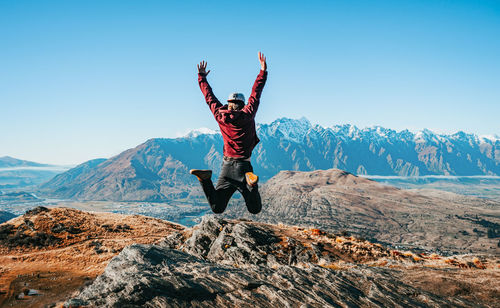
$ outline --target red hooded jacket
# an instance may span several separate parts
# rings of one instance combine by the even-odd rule
[[[257,136],[255,125],[255,117],[260,101],[260,97],[267,78],[267,71],[261,70],[257,77],[252,89],[252,92],[247,103],[242,110],[235,111],[233,110],[228,110],[228,105],[222,105],[215,96],[206,78],[206,74],[198,74],[198,80],[200,88],[220,128],[224,143],[224,147],[223,152],[224,156],[239,158],[249,158],[254,148],[260,140]]]

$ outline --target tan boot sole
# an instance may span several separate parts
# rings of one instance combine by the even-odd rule
[[[258,181],[258,176],[251,172],[247,172],[245,175],[246,181],[248,185],[253,186],[257,185]]]

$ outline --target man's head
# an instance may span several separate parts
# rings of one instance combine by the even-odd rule
[[[231,110],[239,110],[243,108],[245,104],[245,98],[243,94],[241,93],[231,93],[229,97],[227,101],[228,101],[228,109]]]

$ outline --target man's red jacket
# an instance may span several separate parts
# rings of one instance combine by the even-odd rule
[[[267,78],[267,71],[261,70],[257,77],[252,89],[252,92],[247,103],[242,110],[236,111],[232,110],[228,110],[228,105],[222,105],[215,96],[206,78],[206,74],[198,74],[198,80],[200,88],[219,126],[223,137],[224,144],[223,155],[236,158],[249,158],[256,144],[260,141],[256,134],[255,121],[255,117],[260,101],[260,97]]]

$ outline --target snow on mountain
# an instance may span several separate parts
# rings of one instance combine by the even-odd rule
[[[360,137],[360,130],[354,125],[349,124],[345,124],[343,125],[337,125],[333,126],[330,128],[333,133],[344,139],[359,139]]]
[[[317,124],[313,125],[304,117],[299,119],[280,118],[268,124],[257,124],[258,137],[265,143],[272,140],[289,141],[298,145],[307,143],[309,147],[318,147],[325,142],[329,144],[341,142],[348,148],[358,143],[368,145],[370,152],[389,155],[386,160],[391,165],[391,169],[398,168],[405,170],[410,169],[420,174],[423,166],[417,167],[418,161],[408,162],[409,157],[398,157],[387,152],[389,147],[395,147],[390,151],[396,151],[398,156],[403,154],[408,155],[413,151],[420,153],[417,160],[423,161],[434,166],[430,174],[453,174],[451,165],[438,156],[438,152],[442,151],[448,155],[456,155],[453,161],[461,161],[464,157],[469,162],[473,161],[473,156],[478,156],[474,159],[482,174],[489,168],[484,167],[491,163],[498,169],[500,161],[500,137],[496,135],[479,136],[461,131],[453,134],[438,134],[428,129],[424,129],[414,133],[407,130],[398,131],[380,126],[365,127],[361,129],[352,124],[335,125],[327,128]],[[219,132],[204,128],[193,131],[186,135],[187,138],[193,138],[205,134],[217,134]],[[336,148],[334,161],[342,161],[338,155],[349,154]],[[309,159],[304,158],[304,163],[309,166],[316,165]],[[481,161],[485,159],[477,155],[486,155],[487,160],[492,158],[493,162]],[[367,166],[361,165],[352,171],[364,170]],[[334,163],[335,167],[341,167],[348,168],[340,163]],[[315,144],[308,144],[309,140],[316,140]],[[358,149],[349,151],[360,151],[358,144]],[[403,145],[410,148],[402,149]],[[479,153],[471,154],[479,150]],[[468,170],[468,174],[474,171]],[[397,171],[403,173],[408,171]],[[438,163],[441,167],[437,168]],[[351,157],[355,154],[351,153]]]
[[[442,139],[437,134],[430,130],[426,129],[419,131],[415,134],[414,139],[415,142],[420,143],[439,143]]]
[[[479,136],[479,139],[483,142],[491,143],[495,143],[500,141],[500,136],[496,135],[483,135]]]
[[[278,136],[285,140],[289,140],[300,143],[304,140],[304,138],[312,127],[311,123],[307,119],[303,117],[301,119],[295,120],[287,118],[281,118],[276,120],[269,124],[261,124],[257,126],[258,131],[263,133],[269,136]]]
[[[219,132],[219,131],[204,127],[196,129],[190,131],[182,137],[187,138],[195,138],[201,135],[211,135],[218,134]]]

